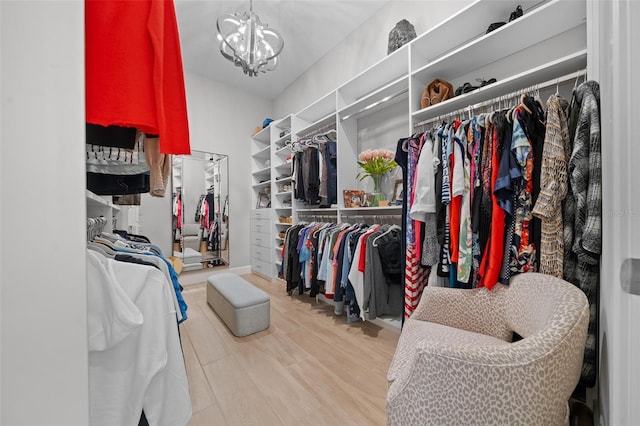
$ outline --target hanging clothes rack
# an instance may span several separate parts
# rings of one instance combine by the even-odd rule
[[[87,241],[91,241],[95,239],[97,235],[102,233],[107,223],[107,219],[103,216],[98,216],[100,217],[87,218]]]
[[[530,94],[533,92],[539,94],[539,90],[544,88],[556,86],[556,91],[560,83],[576,79],[576,81],[581,77],[586,75],[586,69],[584,69],[536,84],[531,85],[509,93],[500,96],[439,115],[419,122],[414,125],[414,130],[418,130],[422,131],[426,125],[436,122],[450,120],[453,118],[472,117],[476,111],[482,111],[484,108],[492,106],[496,109],[501,109],[509,107],[515,101],[519,101],[522,95]]]
[[[311,219],[314,221],[321,222],[334,222],[336,218],[336,215],[322,214],[311,213],[303,212],[299,212],[298,215],[301,219],[302,221],[302,218]]]

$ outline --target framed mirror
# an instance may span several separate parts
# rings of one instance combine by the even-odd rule
[[[174,156],[172,168],[172,225],[173,255],[182,259],[184,272],[229,264],[229,211],[228,156],[220,154],[196,151],[192,151],[191,155]]]

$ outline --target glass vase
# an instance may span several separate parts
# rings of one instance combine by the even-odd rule
[[[381,185],[382,175],[371,175],[374,183],[373,195],[371,205],[373,207],[378,207],[381,201],[385,199],[384,193],[382,192]]]

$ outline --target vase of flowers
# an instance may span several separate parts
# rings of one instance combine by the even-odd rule
[[[386,199],[381,187],[381,183],[383,176],[397,167],[397,164],[394,160],[394,152],[384,149],[364,150],[359,154],[357,163],[362,170],[357,176],[357,179],[361,181],[368,177],[373,180],[374,188],[372,206],[378,206],[380,201]]]

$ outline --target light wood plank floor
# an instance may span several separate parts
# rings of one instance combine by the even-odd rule
[[[369,322],[347,323],[344,315],[336,316],[332,307],[306,295],[287,296],[284,284],[270,282],[253,274],[243,277],[271,295],[271,323],[267,330],[242,338],[235,337],[207,304],[205,282],[185,287],[183,294],[188,305],[188,320],[180,327],[193,408],[193,416],[189,425],[385,425],[386,373],[395,349],[399,335]]]

